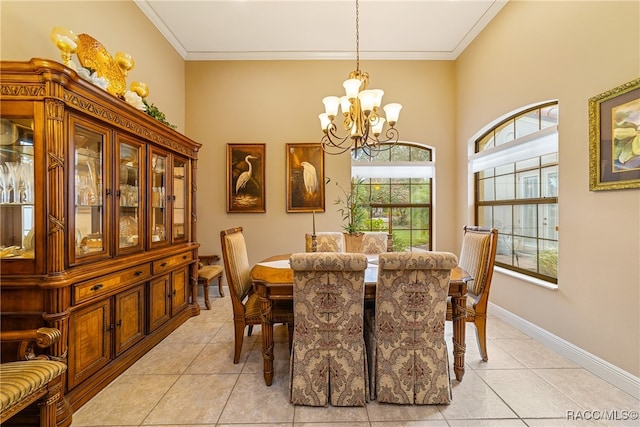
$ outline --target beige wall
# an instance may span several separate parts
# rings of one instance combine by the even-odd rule
[[[9,1],[1,0],[0,4],[1,24],[0,59],[5,60],[25,61],[34,58],[45,58],[61,61],[59,52],[50,39],[51,29],[56,26],[68,28],[76,34],[86,33],[100,42],[113,57],[119,51],[129,53],[135,61],[135,68],[131,70],[127,79],[128,85],[135,81],[145,82],[149,86],[150,92],[147,100],[164,112],[168,121],[177,126],[179,131],[184,131],[185,109],[184,80],[184,62],[181,57],[151,23],[133,1],[75,1],[69,2],[47,1],[37,2],[25,0],[17,1]],[[77,63],[77,58],[74,54],[73,58]]]
[[[436,147],[437,165],[435,231],[436,249],[457,251],[461,226],[472,221],[466,175],[467,141],[490,120],[523,105],[547,99],[560,99],[560,258],[558,291],[546,290],[496,273],[491,301],[636,376],[640,374],[640,308],[640,190],[588,192],[588,98],[640,76],[638,2],[510,2],[456,62],[363,62],[361,68],[371,73],[371,84],[386,90],[385,100],[404,103],[399,123],[402,139],[419,141]],[[340,92],[341,83],[354,66],[353,62],[322,61],[190,62],[186,64],[132,2],[1,2],[1,60],[26,60],[32,57],[60,58],[48,35],[54,25],[66,26],[77,33],[85,32],[100,40],[112,54],[123,49],[137,61],[128,81],[146,81],[152,90],[148,99],[166,113],[167,119],[202,145],[198,177],[198,223],[202,252],[219,253],[219,230],[239,225],[245,228],[252,263],[270,254],[303,250],[303,234],[311,229],[311,214],[286,214],[285,175],[285,143],[319,141],[317,114],[322,110],[321,97]],[[227,142],[267,143],[267,214],[227,214],[225,210],[225,147]],[[318,230],[338,229],[341,221],[333,203],[337,187],[327,187],[326,213],[316,215]],[[349,158],[326,156],[326,175],[343,184],[349,180]]]
[[[198,238],[202,245],[201,253],[220,253],[220,230],[237,226],[244,227],[251,262],[256,262],[270,255],[304,250],[304,232],[311,232],[313,216],[309,213],[286,213],[285,143],[320,142],[322,134],[317,116],[323,110],[322,97],[329,95],[339,95],[342,91],[342,83],[355,66],[355,61],[231,61],[187,63],[187,134],[203,144],[199,156],[198,183]],[[455,183],[454,126],[454,83],[453,63],[449,61],[363,61],[360,68],[370,73],[370,87],[379,87],[385,90],[383,102],[401,102],[403,106],[398,125],[402,139],[421,142],[435,147],[437,168],[435,241],[438,249],[456,251],[458,229],[450,212],[455,212],[454,188]],[[226,213],[226,143],[266,143],[266,214]],[[342,222],[334,202],[339,190],[333,183],[337,181],[348,188],[350,172],[349,155],[325,156],[325,175],[333,180],[326,188],[326,213],[316,214],[317,230],[341,231]]]
[[[457,60],[457,151],[459,175],[464,176],[468,143],[474,134],[492,120],[518,107],[549,99],[559,99],[559,149],[560,167],[559,198],[559,289],[553,292],[498,273],[494,275],[491,299],[494,303],[589,352],[637,376],[640,371],[640,190],[589,192],[589,172],[588,99],[640,76],[640,2],[509,2],[488,27]],[[459,222],[469,222],[466,181],[460,180],[457,186]]]

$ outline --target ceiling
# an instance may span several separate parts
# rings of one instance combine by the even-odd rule
[[[185,60],[251,60],[352,59],[356,58],[356,4],[353,0],[133,0]],[[454,60],[496,15],[508,0],[359,0],[360,59],[421,60]]]

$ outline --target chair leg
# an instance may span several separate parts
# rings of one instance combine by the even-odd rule
[[[248,328],[248,334],[246,335],[250,336],[252,335],[253,329],[253,325],[249,325]]]
[[[233,363],[238,364],[242,348],[245,324],[242,320],[236,320],[234,323],[235,340],[234,355]],[[249,326],[249,330],[251,330],[251,326]]]
[[[208,310],[211,310],[211,306],[209,298],[209,282],[205,281],[203,283],[204,297],[205,301],[205,305]]]
[[[476,315],[474,322],[476,329],[476,333],[479,350],[482,360],[486,362],[488,359],[487,349],[486,342],[486,317],[481,317]]]
[[[218,277],[218,281],[219,293],[221,297],[223,297],[225,296],[223,291],[222,282],[222,272]]]

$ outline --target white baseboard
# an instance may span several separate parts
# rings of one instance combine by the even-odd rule
[[[489,302],[488,312],[531,337],[539,341],[558,353],[575,363],[631,395],[637,399],[640,399],[640,378],[635,376],[600,358],[549,332],[510,312],[499,306]]]

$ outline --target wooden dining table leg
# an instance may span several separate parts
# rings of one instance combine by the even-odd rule
[[[273,331],[272,308],[272,303],[270,299],[261,296],[261,314],[262,320],[261,324],[262,332],[262,345],[263,367],[263,373],[266,385],[269,386],[272,384],[274,373],[273,363],[274,357],[274,340]]]
[[[463,377],[465,369],[464,366],[464,360],[466,348],[465,342],[466,314],[466,294],[464,295],[456,296],[452,296],[451,300],[452,304],[453,341],[454,369],[456,380],[461,381]]]

